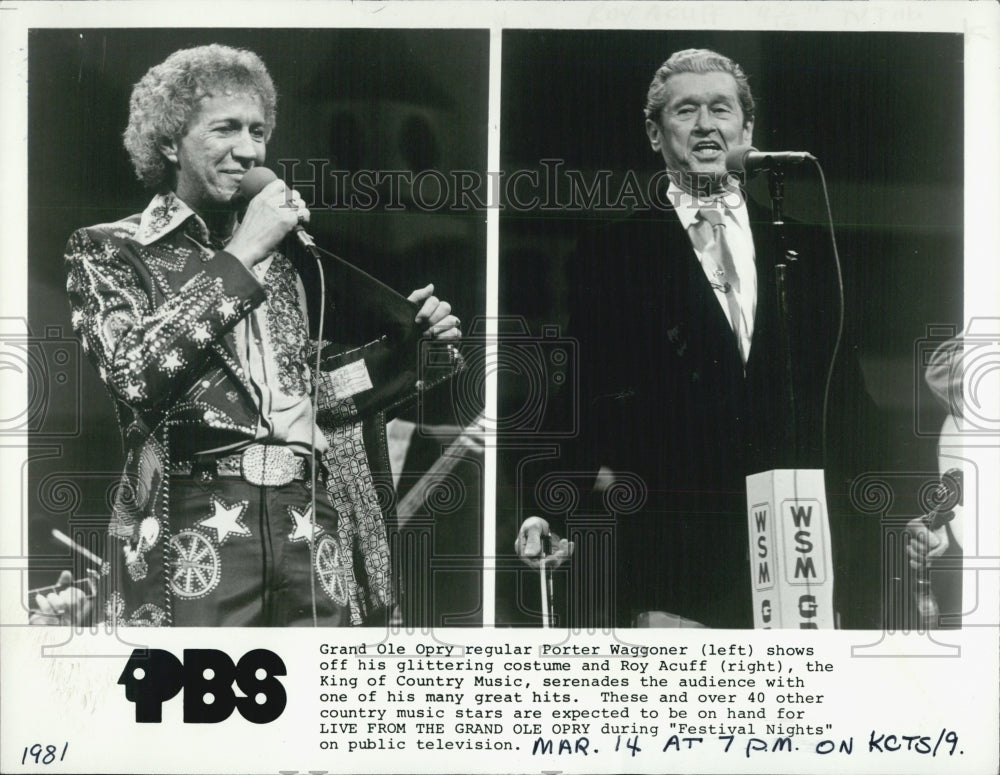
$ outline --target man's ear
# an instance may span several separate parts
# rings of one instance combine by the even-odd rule
[[[158,142],[158,148],[162,155],[169,161],[174,164],[178,164],[178,144],[176,140],[172,138],[163,137]]]
[[[744,123],[741,146],[748,147],[753,146],[752,139],[754,122],[751,120]]]
[[[659,152],[662,148],[662,131],[659,125],[654,121],[650,119],[646,119],[645,126],[652,150]]]

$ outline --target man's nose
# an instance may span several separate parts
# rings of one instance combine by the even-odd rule
[[[698,111],[696,115],[695,130],[706,132],[715,129],[715,122],[714,117],[707,106],[702,106]]]
[[[251,137],[249,129],[245,129],[236,136],[232,150],[233,157],[241,160],[250,161],[256,161],[258,156],[258,148]]]

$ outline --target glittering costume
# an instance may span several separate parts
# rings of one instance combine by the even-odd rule
[[[302,457],[287,456],[295,479],[278,487],[256,486],[241,478],[239,464],[227,479],[222,464],[206,472],[190,453],[206,446],[239,452],[253,442],[267,441],[267,428],[262,428],[260,386],[250,376],[236,330],[240,321],[252,318],[266,330],[273,373],[267,378],[277,396],[304,396],[311,390],[315,343],[309,340],[303,286],[289,259],[275,250],[260,271],[250,272],[232,255],[212,245],[204,221],[174,195],[157,195],[141,215],[76,231],[67,244],[66,257],[73,326],[114,400],[125,451],[125,467],[109,524],[112,586],[107,605],[108,618],[125,625],[311,623],[301,612],[315,596],[327,624],[363,622],[393,606],[394,593],[383,509],[380,503],[381,472],[387,468],[383,412],[415,395],[414,380],[397,379],[383,390],[378,369],[368,370],[369,344],[348,351],[323,343],[316,423],[320,430],[318,481],[317,514],[310,515],[309,476],[302,473]],[[188,618],[185,607],[214,597],[237,600],[218,604],[216,612]],[[262,582],[282,592],[273,599],[279,612],[254,610],[269,605],[267,595],[249,600]],[[258,461],[265,476],[275,464]],[[241,606],[245,614],[227,616]]]

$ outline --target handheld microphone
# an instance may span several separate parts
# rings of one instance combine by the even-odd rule
[[[278,178],[276,174],[270,169],[265,167],[253,167],[245,173],[240,183],[239,196],[248,202],[256,196],[265,187]],[[314,240],[301,224],[297,224],[294,229],[295,235],[301,245],[312,254],[315,254],[316,248]]]
[[[762,152],[753,147],[732,149],[726,156],[726,169],[730,172],[752,174],[760,170],[773,170],[786,165],[799,164],[810,160],[815,162],[815,157],[811,153],[800,151]]]

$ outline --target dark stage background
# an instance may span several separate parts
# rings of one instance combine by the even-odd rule
[[[659,65],[674,51],[690,47],[715,49],[739,62],[749,76],[757,107],[753,145],[764,150],[808,150],[820,159],[827,177],[844,273],[847,327],[854,335],[869,391],[889,421],[891,458],[884,463],[886,472],[936,472],[935,438],[944,416],[922,381],[921,342],[961,328],[963,317],[963,98],[976,99],[976,94],[963,95],[963,41],[960,35],[872,33],[784,33],[507,30],[503,35],[501,157],[504,170],[544,170],[541,159],[559,160],[591,182],[598,170],[611,170],[619,184],[629,169],[643,182],[662,168],[662,158],[650,150],[642,111],[649,82]],[[502,210],[500,312],[522,320],[531,337],[541,336],[544,324],[565,324],[566,289],[561,277],[576,235],[594,219],[614,215],[540,207]],[[497,581],[497,623],[538,623],[538,580],[508,554]],[[501,553],[511,552],[517,524],[526,516],[518,505],[518,465],[530,454],[524,448],[500,455],[497,545]],[[801,221],[826,223],[816,172],[806,166],[787,173],[786,214]],[[530,370],[513,365],[500,378],[508,418],[545,404],[545,388],[537,390]],[[900,485],[891,516],[917,515],[916,486]],[[751,181],[751,195],[767,204],[766,181]],[[564,375],[549,363],[549,388]]]
[[[72,337],[61,256],[68,236],[81,226],[116,220],[144,209],[151,195],[138,184],[121,141],[132,86],[149,68],[177,49],[214,42],[255,50],[267,64],[279,94],[277,128],[268,146],[267,164],[282,175],[278,160],[301,160],[300,166],[284,165],[296,181],[315,181],[309,159],[327,160],[329,170],[475,171],[485,180],[487,113],[488,35],[486,31],[403,30],[233,30],[123,29],[119,30],[34,30],[29,36],[29,325],[33,336]],[[43,430],[33,439],[28,492],[33,586],[51,583],[68,561],[65,550],[50,537],[50,528],[102,531],[121,464],[120,442],[110,399],[77,348],[67,347],[74,362],[58,371],[70,380],[51,386]],[[402,211],[345,212],[322,208],[337,201],[335,189],[298,185],[306,199],[314,202],[310,230],[319,242],[405,294],[431,281],[466,324],[485,310],[485,212],[470,209],[422,211],[401,194]],[[449,511],[422,521],[434,551],[433,607],[424,612],[438,623],[471,624],[481,620],[481,460],[466,460],[454,472],[462,480],[461,503],[449,502]],[[450,424],[468,421],[452,412],[455,391],[462,391],[464,408],[481,401],[481,375],[471,373],[429,395],[422,413],[411,412],[408,419]],[[442,445],[436,435],[413,447],[400,494],[417,480]]]
[[[650,177],[663,165],[644,136],[642,108],[650,76],[671,51],[693,46],[714,48],[738,60],[748,72],[758,105],[754,145],[766,150],[809,150],[821,160],[828,179],[844,270],[848,325],[854,334],[870,392],[890,421],[892,457],[886,471],[934,471],[934,433],[944,415],[922,384],[917,353],[922,341],[962,324],[963,101],[962,39],[959,35],[879,33],[588,32],[507,30],[503,37],[501,164],[507,175],[518,169],[541,170],[541,159],[557,159],[589,178],[599,169]],[[268,148],[268,159],[330,160],[329,169],[484,170],[486,158],[488,35],[485,31],[403,30],[36,30],[29,37],[29,324],[34,337],[52,337],[51,350],[70,334],[61,252],[72,229],[140,212],[149,198],[135,178],[121,142],[131,85],[152,65],[179,48],[213,42],[252,48],[267,62],[279,91],[278,126]],[[28,496],[33,585],[51,582],[67,555],[49,536],[50,527],[103,528],[121,460],[118,434],[109,400],[89,365],[73,361],[48,372],[68,375],[68,383],[50,384],[44,422],[32,443]],[[421,211],[336,212],[314,209],[311,229],[319,241],[404,292],[432,278],[467,324],[485,308],[485,214],[481,211]],[[564,323],[562,271],[576,234],[592,216],[587,211],[506,210],[501,212],[500,310],[537,337],[543,325]],[[433,521],[434,554],[444,565],[433,584],[434,616],[453,614],[452,623],[472,623],[478,616],[481,533],[478,461],[469,461],[462,472],[475,513],[460,508]],[[525,451],[501,454],[498,487],[498,623],[536,622],[538,580],[525,576],[508,554],[521,515],[516,507],[514,467]],[[821,195],[812,175],[795,171],[787,178],[787,213],[805,222],[822,220]],[[501,372],[502,401],[516,410],[540,388],[515,370]],[[425,413],[434,422],[458,422],[455,393],[442,390]],[[480,400],[481,369],[457,385],[463,409]],[[915,499],[900,491],[896,509],[912,512]],[[294,173],[298,180],[313,174],[303,162]],[[751,192],[766,202],[759,179]]]

